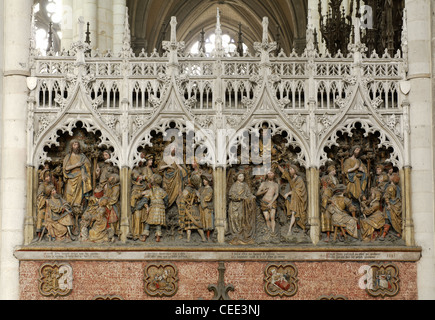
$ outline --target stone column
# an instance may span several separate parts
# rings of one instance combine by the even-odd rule
[[[317,0],[308,0],[308,10],[311,10],[311,15],[313,27],[314,27],[317,33],[317,39],[320,53],[321,52],[323,52],[324,48],[322,40],[322,36],[320,30],[320,16],[318,8],[318,5],[319,1]],[[322,12],[326,12],[327,7],[327,3],[323,3],[322,6]]]
[[[31,19],[33,0],[18,0],[14,1],[4,1],[3,11],[4,17],[4,48],[7,48],[4,55],[3,117],[2,122],[1,141],[1,183],[0,187],[1,203],[0,293],[0,300],[14,300],[19,298],[19,263],[14,257],[14,248],[23,244],[23,225],[26,213],[26,154],[27,150],[26,129],[27,105],[28,93],[26,77],[30,75],[29,68],[29,60]]]
[[[130,230],[130,226],[129,219],[131,209],[130,208],[130,197],[131,175],[129,167],[123,167],[121,170],[120,180],[121,186],[121,195],[120,199],[121,207],[120,228],[121,234],[121,242],[126,243],[128,234]]]
[[[401,180],[403,182],[401,186],[403,191],[402,197],[403,205],[403,215],[404,221],[403,228],[404,228],[402,232],[407,246],[415,246],[414,227],[413,219],[412,214],[412,208],[411,193],[412,195],[411,186],[412,188],[411,181],[411,167],[406,167],[400,172]]]
[[[227,200],[226,194],[227,190],[226,181],[226,169],[223,167],[217,167],[214,171],[213,185],[214,193],[215,221],[215,225],[218,238],[218,243],[221,244],[225,243],[225,236],[227,220],[226,204]]]
[[[112,0],[99,0],[98,3],[98,46],[99,50],[103,53],[113,49],[113,9]]]
[[[123,44],[124,28],[125,16],[126,0],[113,0],[113,51],[116,55],[121,51]]]
[[[433,280],[435,276],[434,231],[434,148],[433,113],[432,84],[431,73],[432,69],[431,42],[431,16],[432,12],[431,1],[419,0],[405,0],[405,6],[407,11],[408,21],[409,69],[408,79],[411,83],[411,91],[409,95],[410,111],[410,141],[412,173],[410,175],[410,198],[413,200],[411,204],[415,229],[415,243],[422,247],[422,257],[418,264],[417,277],[419,299],[435,299],[435,284]]]
[[[315,168],[310,168],[308,171],[308,184],[307,188],[308,194],[308,223],[310,227],[310,236],[313,243],[315,246],[319,243],[321,235],[320,224],[320,209],[319,186],[319,180],[320,178],[319,169]]]
[[[62,24],[61,29],[62,33],[61,48],[66,48],[64,49],[69,50],[73,41],[74,36],[73,27],[74,26],[73,19],[73,0],[64,0],[62,1],[63,11]]]
[[[77,23],[78,19],[84,14],[83,12],[84,0],[72,0],[72,6],[73,10],[72,12],[73,16],[72,18],[73,38],[73,42],[79,41],[80,39],[79,31],[79,26]]]

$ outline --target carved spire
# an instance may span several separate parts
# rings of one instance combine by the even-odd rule
[[[173,45],[174,44],[177,42],[176,29],[177,31],[177,20],[175,16],[171,17],[170,26],[171,24],[171,34],[170,41]]]
[[[47,55],[53,51],[53,24],[51,21],[49,24],[48,37]]]
[[[206,52],[205,43],[205,32],[203,28],[202,31],[200,33],[200,38],[198,48],[198,50],[201,54],[201,52],[204,53]]]
[[[307,25],[306,38],[306,47],[307,53],[309,53],[315,50],[315,44],[314,33],[315,33],[312,16],[311,9],[308,9]]]
[[[220,11],[218,7],[217,9],[217,20],[215,32],[215,48],[213,54],[216,57],[223,57],[225,52],[224,51],[222,37],[222,30],[221,26]]]
[[[262,43],[266,44],[267,43],[268,43],[269,36],[268,33],[269,21],[267,17],[264,17],[263,20],[262,25],[263,23],[263,32]]]
[[[78,20],[79,30],[79,41],[74,43],[73,42],[72,49],[74,49],[76,53],[76,66],[81,66],[85,65],[85,52],[90,49],[89,45],[85,43],[84,32],[84,27],[85,23],[84,18],[82,15]]]
[[[261,53],[261,65],[266,67],[270,66],[270,54],[275,51],[277,47],[277,43],[275,42],[269,42],[269,37],[268,33],[269,21],[267,17],[264,17],[262,22],[263,26],[263,33],[262,42],[255,42],[254,45],[254,49]]]
[[[90,34],[91,36],[90,28],[90,24],[88,21],[87,25],[86,38],[85,42],[89,47],[89,48],[86,52],[86,54],[90,55],[91,53],[91,39]]]
[[[162,45],[163,49],[167,51],[169,51],[169,63],[170,69],[172,73],[177,74],[178,70],[177,65],[178,67],[178,53],[179,51],[184,49],[186,43],[182,42],[177,42],[177,38],[176,34],[177,30],[177,20],[175,16],[173,16],[170,21],[171,29],[170,41],[164,41]]]
[[[243,40],[242,25],[243,24],[239,23],[238,44],[237,42],[237,51],[240,57],[244,55]]]
[[[129,18],[128,7],[125,8],[124,26],[123,39],[123,43],[121,55],[123,57],[129,57],[133,55],[131,45],[131,34],[129,22]]]

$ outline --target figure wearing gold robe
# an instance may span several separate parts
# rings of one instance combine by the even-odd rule
[[[129,237],[134,240],[138,240],[143,232],[143,222],[146,218],[146,210],[142,205],[140,210],[137,206],[142,198],[146,190],[150,189],[153,175],[154,175],[154,169],[152,168],[154,160],[152,156],[145,156],[146,160],[146,166],[140,165],[134,168],[131,175],[132,181],[131,201],[130,203],[132,211],[132,215],[130,223],[130,231],[131,233]]]
[[[92,226],[89,232],[89,241],[97,243],[102,243],[110,241],[110,233],[113,233],[112,229],[107,229],[107,224],[108,226],[106,209],[103,207],[99,207],[96,211],[92,218]]]
[[[187,169],[182,165],[177,164],[175,160],[170,164],[169,164],[163,160],[162,161],[159,167],[159,171],[163,176],[163,189],[165,189],[168,194],[168,206],[171,207],[177,200],[179,196],[184,188],[185,183],[188,173]]]
[[[291,217],[291,221],[289,230],[288,235],[292,234],[292,229],[294,222],[305,232],[307,231],[308,217],[307,213],[308,207],[308,195],[305,183],[302,177],[298,173],[299,171],[297,167],[291,164],[288,171],[279,166],[278,167],[282,174],[282,178],[283,178],[289,182],[290,188],[291,191],[285,196],[286,201],[285,203],[286,207],[287,215]]]
[[[209,175],[202,175],[203,182],[203,186],[200,192],[200,214],[203,227],[204,230],[207,234],[207,239],[210,240],[210,234],[214,229],[214,196],[213,189],[210,184],[212,184],[212,177]]]
[[[353,199],[359,200],[361,196],[366,191],[367,187],[368,180],[367,175],[367,169],[366,167],[359,158],[359,155],[362,149],[358,146],[354,146],[351,150],[352,157],[346,159],[343,165],[343,170],[346,176],[347,184],[347,193],[352,196]]]
[[[197,230],[200,235],[203,242],[206,241],[199,207],[200,201],[200,196],[198,190],[201,184],[201,178],[197,175],[193,175],[188,179],[188,183],[181,195],[180,200],[180,205],[179,207],[180,215],[184,220],[183,222],[184,230],[187,231],[187,241],[190,242],[190,239],[192,230]]]
[[[327,208],[329,204],[330,199],[334,196],[334,190],[338,184],[338,180],[336,176],[336,170],[335,166],[329,166],[328,169],[328,175],[327,175],[321,179],[321,190],[320,194],[321,200],[321,231],[327,233],[327,240],[329,240],[330,233],[334,231],[332,223],[332,219],[330,214]]]
[[[356,209],[352,204],[351,200],[343,195],[343,194],[346,189],[345,185],[338,185],[335,190],[335,195],[331,198],[330,203],[327,210],[328,210],[330,214],[332,219],[332,223],[334,227],[343,228],[349,234],[354,238],[358,238],[357,224],[357,220],[354,216]],[[352,212],[351,216],[348,212]]]
[[[105,196],[108,200],[106,206],[107,217],[107,221],[109,225],[117,235],[119,230],[119,226],[118,226],[120,218],[120,206],[119,202],[120,198],[120,177],[116,174],[112,174],[109,178],[106,189]]]
[[[52,182],[52,178],[51,174],[49,170],[44,170],[41,174],[42,181],[39,185],[37,193],[37,213],[36,228],[36,232],[39,238],[43,228],[43,223],[45,216],[45,212],[46,202],[51,196],[51,191],[54,186]]]
[[[387,187],[384,196],[386,206],[385,210],[387,217],[384,233],[380,239],[383,240],[391,227],[397,232],[397,236],[400,237],[402,232],[402,209],[401,190],[399,186],[400,177],[397,173],[393,173],[390,179],[391,183]]]
[[[71,240],[75,240],[71,230],[74,224],[72,214],[72,210],[69,204],[57,194],[57,191],[53,185],[50,189],[51,197],[46,202],[46,210],[44,226],[47,231],[49,236],[57,241],[61,241],[66,239],[69,237]]]
[[[92,191],[92,185],[91,164],[88,158],[84,154],[80,152],[80,142],[73,140],[71,143],[71,152],[64,158],[63,167],[64,178],[66,182],[65,186],[64,195],[65,200],[72,206],[81,206],[84,198],[90,195]]]
[[[380,230],[384,227],[385,223],[385,216],[381,209],[381,192],[375,188],[372,188],[372,192],[371,197],[368,201],[361,202],[362,210],[363,216],[364,214],[364,219],[361,219],[361,229],[362,237],[363,241],[370,241],[374,239],[374,234],[376,230]]]

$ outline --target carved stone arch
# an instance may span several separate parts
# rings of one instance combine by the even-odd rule
[[[333,133],[324,141],[320,144],[319,151],[319,167],[324,166],[329,160],[325,149],[330,148],[334,146],[338,146],[339,132],[346,134],[350,137],[354,134],[353,131],[357,129],[356,127],[357,123],[361,124],[361,129],[365,131],[364,136],[367,137],[371,134],[378,134],[379,143],[377,147],[380,148],[392,149],[390,157],[387,161],[400,169],[404,166],[404,156],[403,147],[394,139],[382,128],[373,123],[372,119],[368,118],[364,119],[360,118],[348,118],[342,121],[340,126],[336,127]]]
[[[285,147],[287,148],[292,147],[296,149],[300,149],[295,159],[286,159],[290,161],[297,163],[301,166],[307,168],[309,167],[309,155],[308,150],[295,133],[292,128],[284,124],[283,122],[276,118],[253,117],[250,123],[244,130],[240,129],[236,131],[230,136],[226,145],[227,165],[234,163],[237,159],[234,158],[234,153],[232,149],[242,146],[245,132],[246,133],[258,135],[264,123],[266,124],[271,131],[272,138],[275,135],[287,134],[285,138],[286,142]]]
[[[100,142],[98,147],[102,147],[113,148],[114,152],[111,161],[114,166],[121,167],[123,160],[122,149],[119,138],[106,124],[102,116],[98,111],[98,103],[90,98],[83,83],[79,80],[68,99],[61,101],[61,108],[59,113],[51,119],[51,124],[46,126],[37,136],[32,147],[31,165],[37,167],[45,162],[50,160],[44,148],[55,146],[59,146],[58,138],[59,138],[58,132],[67,133],[71,136],[78,123],[82,123],[85,130],[90,133],[94,134],[99,131],[101,134]]]
[[[81,123],[83,128],[89,133],[96,134],[99,132],[101,133],[100,142],[98,145],[99,148],[113,148],[112,158],[109,161],[115,166],[120,168],[122,161],[121,147],[116,143],[114,143],[115,140],[108,131],[95,124],[95,120],[90,117],[77,115],[68,117],[58,122],[58,125],[54,127],[44,135],[41,138],[35,146],[35,151],[32,158],[32,165],[37,168],[47,162],[53,161],[52,160],[45,149],[55,146],[59,146],[60,133],[63,134],[67,133],[71,136],[73,136],[73,131],[78,128],[78,124]]]
[[[197,145],[201,139],[206,142],[206,145],[215,150],[215,141],[213,133],[206,129],[201,125],[202,121],[192,112],[192,103],[196,102],[184,98],[183,84],[190,80],[185,76],[163,76],[159,79],[164,85],[163,95],[159,98],[155,98],[153,102],[153,111],[143,120],[141,129],[132,136],[127,158],[129,167],[135,167],[140,161],[140,157],[139,148],[147,146],[152,147],[152,138],[151,131],[164,134],[166,130],[170,127],[169,124],[174,123],[176,128],[182,134],[186,133],[186,127],[201,134],[195,144]],[[207,164],[215,163],[215,151],[213,157],[207,159]]]
[[[154,123],[149,125],[133,142],[129,152],[129,166],[132,168],[138,165],[141,160],[141,153],[139,150],[148,147],[153,147],[153,133],[158,135],[161,134],[166,137],[169,129],[177,130],[179,135],[185,135],[190,134],[192,138],[192,143],[191,148],[195,151],[198,147],[202,146],[208,150],[207,157],[202,158],[202,164],[206,164],[213,167],[216,162],[216,150],[214,133],[210,130],[204,129],[197,125],[195,121],[185,115],[179,115],[176,117],[168,115],[165,115],[158,118]]]
[[[388,126],[385,120],[376,108],[377,98],[371,99],[368,87],[369,79],[355,80],[354,86],[349,87],[349,93],[346,99],[338,99],[338,104],[342,109],[334,118],[329,128],[325,130],[319,140],[316,158],[314,160],[319,162],[315,165],[319,167],[323,166],[328,161],[324,149],[337,144],[338,132],[346,133],[352,136],[352,131],[357,123],[360,123],[366,135],[378,133],[380,141],[378,147],[391,148],[393,151],[388,161],[398,168],[402,168],[405,163],[405,154],[403,138],[396,135]]]
[[[238,127],[235,128],[235,134],[229,139],[230,143],[236,139],[238,139],[238,133],[243,132],[245,128],[251,128],[257,121],[266,120],[278,124],[279,127],[285,128],[292,141],[289,143],[297,145],[301,148],[303,156],[298,159],[298,162],[303,166],[308,167],[310,162],[310,153],[307,151],[311,149],[308,144],[308,133],[303,130],[301,125],[295,125],[293,120],[294,114],[290,115],[285,112],[285,104],[279,101],[274,90],[274,84],[277,82],[281,82],[281,79],[272,76],[260,81],[253,100],[249,100],[249,105],[246,112],[242,117]],[[307,118],[301,121],[303,122],[307,122]],[[297,116],[303,117],[298,114]]]

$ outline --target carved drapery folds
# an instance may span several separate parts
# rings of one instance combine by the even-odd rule
[[[42,240],[57,240],[56,235],[45,230],[47,218],[54,218],[49,229],[66,228],[65,239],[108,243],[117,240],[193,244],[214,242],[218,238],[235,245],[318,243],[324,232],[344,236],[357,234],[356,241],[363,241],[362,229],[370,240],[381,238],[384,226],[389,221],[391,230],[406,220],[391,207],[406,193],[398,191],[408,186],[402,175],[390,197],[382,195],[380,213],[385,221],[381,228],[375,226],[367,210],[373,207],[371,188],[377,186],[376,167],[390,165],[399,176],[409,164],[409,106],[407,102],[406,61],[400,55],[366,56],[359,51],[357,39],[350,56],[319,54],[310,42],[302,55],[280,53],[276,58],[269,55],[270,44],[266,35],[257,47],[258,55],[208,57],[183,54],[175,36],[176,24],[174,20],[171,40],[164,55],[138,56],[127,54],[121,57],[103,56],[97,53],[83,59],[84,46],[77,45],[75,55],[33,56],[32,76],[29,80],[30,96],[28,102],[28,166],[39,172],[31,181],[38,202],[28,214],[34,220],[33,233]],[[361,173],[357,178],[368,182],[360,194],[349,202],[356,210],[342,209],[347,214],[340,224],[333,217],[329,228],[322,229],[321,220],[337,191],[337,185],[345,185],[348,194],[354,179],[346,174],[344,164],[354,146],[360,146]],[[81,196],[75,207],[68,199],[68,184]],[[336,169],[336,184],[326,181],[332,164]],[[51,199],[61,201],[62,210],[48,210]],[[70,152],[72,140],[80,142],[81,153]],[[216,232],[224,232],[226,236],[217,238]],[[359,231],[341,233],[354,227]],[[327,198],[325,186],[331,187]],[[156,235],[151,241],[149,232]],[[216,192],[219,188],[228,192]]]

